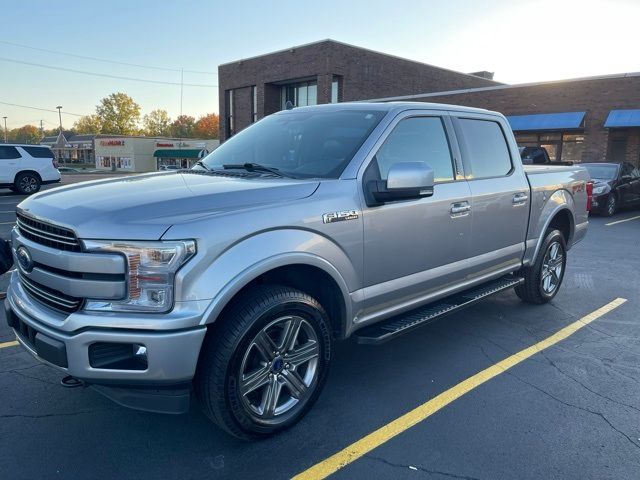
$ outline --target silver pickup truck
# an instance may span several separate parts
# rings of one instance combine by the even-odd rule
[[[582,167],[522,167],[517,145],[504,115],[484,110],[427,103],[347,103],[291,109],[269,116],[231,138],[192,169],[70,185],[34,195],[19,204],[11,242],[17,268],[12,275],[5,305],[8,322],[21,344],[35,356],[68,374],[66,384],[88,385],[122,405],[155,412],[185,413],[193,389],[208,417],[228,432],[240,438],[255,438],[287,428],[301,418],[317,398],[327,377],[333,342],[352,337],[363,343],[377,344],[513,286],[521,300],[538,304],[550,301],[561,287],[569,248],[584,237],[587,229],[587,173]]]

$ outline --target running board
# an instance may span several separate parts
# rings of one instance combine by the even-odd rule
[[[458,293],[422,307],[363,328],[353,334],[357,341],[362,344],[380,344],[422,325],[430,323],[446,315],[460,310],[499,292],[512,288],[524,282],[523,278],[512,275],[507,275],[498,279],[490,281],[479,286]]]

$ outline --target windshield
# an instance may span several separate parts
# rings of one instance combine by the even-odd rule
[[[244,130],[227,141],[203,159],[202,163],[209,169],[222,169],[226,165],[258,164],[276,169],[285,175],[300,178],[338,178],[355,153],[384,116],[387,111],[351,110],[316,110],[294,111],[269,116]]]
[[[591,178],[594,179],[611,180],[616,177],[617,169],[617,165],[605,165],[587,164],[582,165],[587,169]]]

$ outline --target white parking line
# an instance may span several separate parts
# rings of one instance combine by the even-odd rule
[[[16,223],[15,221],[11,222],[0,222],[0,225],[12,225]]]
[[[0,214],[9,213],[15,214],[15,210],[11,210],[7,211],[0,211]]]
[[[634,220],[639,219],[640,219],[640,215],[636,216],[620,220],[604,224],[606,225],[604,226],[610,226],[625,222]]]

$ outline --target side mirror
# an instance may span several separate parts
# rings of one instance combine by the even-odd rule
[[[432,196],[434,191],[434,173],[432,168],[425,162],[417,161],[419,162],[400,162],[395,164],[390,168],[387,176],[387,180],[373,180],[367,183],[368,196],[367,194],[367,206],[377,206],[391,201],[415,199]]]

